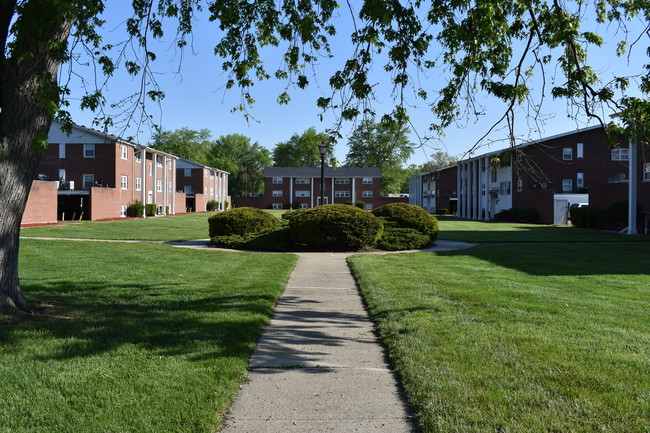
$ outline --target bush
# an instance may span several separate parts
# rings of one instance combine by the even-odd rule
[[[229,207],[229,203],[228,201],[224,201],[223,204],[223,210],[227,210]]]
[[[383,218],[396,224],[397,227],[404,228],[411,228],[429,237],[431,242],[436,239],[439,229],[438,220],[432,215],[422,208],[418,206],[405,203],[391,203],[371,211],[375,216]]]
[[[145,204],[145,210],[146,216],[155,216],[156,214],[157,207],[155,203]]]
[[[255,233],[250,233],[243,235],[229,235],[211,237],[212,245],[218,247],[236,249],[263,251],[287,251],[291,250],[292,244],[288,226],[286,222],[273,229]]]
[[[627,202],[617,202],[604,209],[595,208],[587,206],[585,207],[575,207],[569,209],[569,216],[573,226],[583,228],[591,228],[611,230],[620,230],[626,227],[628,223],[628,206]]]
[[[248,207],[241,207],[219,213],[208,218],[210,239],[216,236],[243,235],[259,232],[273,228],[279,223],[278,219],[269,213],[259,209]]]
[[[533,223],[537,222],[538,218],[538,214],[536,209],[532,208],[512,208],[510,209],[504,210],[497,213],[494,216],[495,221],[504,222],[529,223]]]
[[[441,208],[440,210],[439,208],[437,213],[440,215],[447,215],[449,214],[449,210],[446,208]]]
[[[341,204],[329,204],[306,210],[292,217],[289,222],[292,239],[296,243],[318,248],[324,248],[336,250],[357,250],[374,245],[383,233],[383,223],[372,214],[353,207]]]
[[[354,206],[361,209],[365,209],[365,205],[366,205],[365,201],[361,200],[357,200],[354,204]]]
[[[432,244],[431,238],[427,235],[421,233],[417,230],[412,228],[390,227],[385,227],[384,233],[377,243],[378,248],[383,250],[394,251],[426,248]]]
[[[127,206],[127,212],[126,212],[128,217],[141,217],[144,215],[144,211],[145,207],[143,203],[141,201],[137,200]]]
[[[215,211],[219,209],[219,202],[215,200],[209,200],[206,204],[206,210],[209,211]]]
[[[289,220],[293,218],[296,215],[300,213],[304,212],[308,210],[307,208],[298,208],[298,209],[285,212],[280,217],[284,220]]]
[[[285,209],[291,209],[291,203],[289,202],[285,202],[284,204],[283,202],[282,208]]]
[[[293,202],[291,207],[295,210],[296,209],[301,209],[301,204],[298,202]]]

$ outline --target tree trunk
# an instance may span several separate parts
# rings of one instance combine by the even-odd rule
[[[56,51],[53,47],[64,45],[69,35],[73,17],[56,8],[55,2],[35,1],[23,3],[22,16],[18,20],[19,32],[14,35],[12,50],[0,52],[0,311],[11,314],[32,314],[33,310],[22,294],[18,276],[19,238],[21,222],[30,188],[37,171],[41,152],[45,150],[42,144],[46,139],[53,117],[51,107],[58,102],[59,90],[57,84],[57,73],[63,58],[61,51]],[[47,17],[46,25],[29,25],[31,17]],[[42,19],[34,19],[35,22],[43,23]],[[7,41],[0,41],[4,48]]]

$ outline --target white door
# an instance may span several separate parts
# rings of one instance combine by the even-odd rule
[[[569,200],[564,200],[556,199],[554,207],[554,225],[568,225],[568,220]]]

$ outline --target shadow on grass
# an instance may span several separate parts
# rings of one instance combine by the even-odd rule
[[[272,295],[214,295],[206,293],[168,296],[166,288],[134,285],[122,286],[100,282],[73,282],[59,281],[41,285],[24,286],[24,291],[37,299],[47,299],[47,303],[56,306],[58,313],[67,319],[38,318],[24,323],[0,326],[0,341],[7,346],[21,338],[17,335],[29,329],[50,336],[57,341],[47,355],[39,355],[41,360],[88,357],[116,350],[122,346],[134,345],[161,356],[183,356],[196,361],[216,357],[249,358],[261,332],[272,312],[275,299]],[[105,290],[114,291],[127,290],[137,294],[131,296],[104,292]]]
[[[457,257],[468,256],[492,263],[499,266],[538,276],[583,275],[650,275],[650,269],[648,265],[650,256],[650,243],[597,243],[576,243],[556,244],[552,243],[526,244],[483,244],[472,248],[455,251],[436,253],[441,257]],[[481,278],[479,270],[476,278]]]

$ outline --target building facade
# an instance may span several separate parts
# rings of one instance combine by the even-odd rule
[[[409,178],[409,203],[420,206],[431,213],[444,213],[455,214],[457,211],[457,166],[453,165],[413,176]]]
[[[266,167],[264,171],[264,194],[259,197],[240,197],[235,200],[238,207],[247,206],[262,208],[278,209],[299,207],[304,208],[311,208],[321,204],[321,169],[310,167]],[[374,209],[390,202],[406,202],[407,198],[395,197],[384,197],[380,195],[381,171],[378,167],[344,167],[336,168],[324,167],[323,204],[348,204],[363,201],[365,209]]]
[[[228,177],[229,173],[215,168],[206,166],[180,157],[177,162],[176,169],[177,190],[184,193],[186,197],[186,208],[194,210],[206,210],[206,205],[208,201],[213,200],[218,202],[218,210],[224,210],[229,207],[228,186]]]
[[[445,197],[456,197],[458,217],[479,220],[493,220],[496,213],[513,208],[531,208],[536,210],[539,224],[568,224],[569,209],[572,205],[604,207],[627,199],[629,168],[629,143],[622,139],[612,147],[606,140],[605,130],[598,126],[562,134],[487,153],[460,161],[457,165],[411,177],[411,199],[413,204],[418,204],[433,213],[447,205],[438,201]],[[640,149],[637,167],[638,177],[638,215],[645,223],[645,216],[650,214],[650,165],[647,161],[650,155],[646,147]],[[455,186],[444,180],[453,172],[456,177]]]

